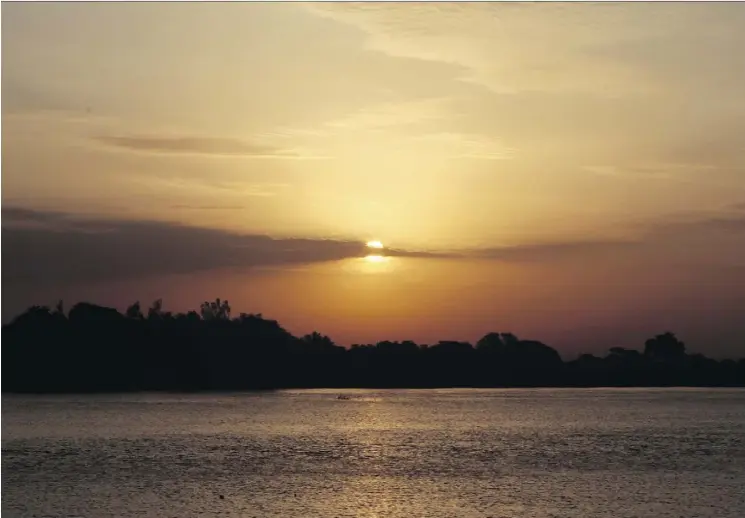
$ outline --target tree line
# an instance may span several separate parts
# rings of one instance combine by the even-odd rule
[[[3,391],[35,393],[151,391],[229,391],[285,388],[356,387],[386,388],[471,387],[714,386],[745,386],[745,359],[716,361],[699,354],[686,354],[685,344],[669,331],[647,339],[642,350],[613,347],[604,357],[587,354],[565,363],[556,350],[538,341],[521,339],[511,333],[489,333],[475,343],[443,340],[434,344],[383,341],[376,344],[353,344],[349,349],[336,345],[330,337],[316,332],[298,338],[262,314],[243,314],[233,317],[228,301],[219,299],[202,303],[199,311],[175,314],[164,310],[162,300],[156,300],[144,313],[138,301],[127,308],[124,315],[115,309],[82,302],[65,312],[61,301],[56,308],[33,306],[2,328]]]

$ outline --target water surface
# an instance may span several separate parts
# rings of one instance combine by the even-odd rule
[[[299,517],[594,517],[696,517],[739,518],[745,514],[745,390],[677,389],[587,389],[489,390],[306,390],[247,395],[153,395],[34,397],[2,396],[2,516],[169,517],[205,516],[286,518]],[[336,399],[341,392],[350,399]]]

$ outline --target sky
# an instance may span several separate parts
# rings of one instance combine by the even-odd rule
[[[165,307],[181,312],[218,297],[229,300],[234,312],[261,312],[298,335],[317,329],[343,345],[391,339],[433,342],[441,339],[474,340],[492,330],[548,342],[566,357],[616,346],[640,348],[648,336],[671,329],[694,351],[717,357],[745,355],[745,40],[745,6],[741,3],[320,3],[33,3],[2,4],[2,318],[5,323],[30,305],[87,300],[124,309],[130,302],[163,298]],[[364,247],[370,239],[383,242],[383,252]]]

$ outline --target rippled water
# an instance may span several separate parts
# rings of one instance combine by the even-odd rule
[[[341,391],[351,398],[337,400],[338,391],[287,391],[257,395],[182,396],[2,397],[2,516],[171,517],[210,516],[239,517],[669,517],[745,517],[745,391],[672,389],[586,390],[535,390],[497,390]]]

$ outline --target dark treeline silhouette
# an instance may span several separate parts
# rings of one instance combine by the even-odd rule
[[[687,355],[684,344],[672,333],[661,334],[647,340],[642,351],[613,347],[604,358],[586,354],[573,361],[563,362],[556,350],[538,341],[523,340],[510,333],[489,333],[474,344],[445,340],[431,345],[386,341],[371,345],[354,345],[347,349],[337,345],[328,337],[317,332],[298,338],[260,314],[241,314],[233,319],[228,301],[203,302],[199,312],[173,314],[164,310],[160,299],[144,312],[137,302],[121,314],[116,309],[85,303],[76,304],[66,316],[61,303],[54,309],[34,305],[2,329],[3,391],[44,393],[65,392],[241,390],[312,387],[418,387],[667,386],[745,386],[745,359],[716,361],[699,354]]]

